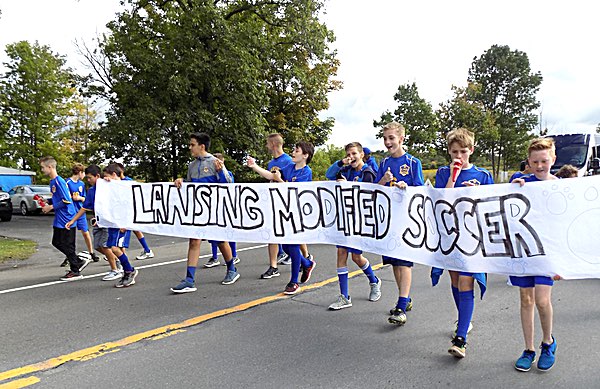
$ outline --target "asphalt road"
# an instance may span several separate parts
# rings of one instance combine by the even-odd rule
[[[0,384],[54,388],[77,387],[154,388],[207,387],[289,388],[436,387],[566,387],[591,388],[600,386],[600,329],[599,280],[560,281],[554,289],[555,335],[558,346],[556,365],[551,371],[520,373],[511,367],[523,348],[519,317],[518,289],[506,285],[505,277],[491,275],[485,300],[476,302],[476,309],[465,360],[456,360],[447,353],[456,315],[447,275],[436,288],[431,288],[427,267],[417,265],[414,269],[412,295],[415,305],[404,328],[387,324],[387,313],[398,297],[391,269],[384,267],[375,272],[383,281],[383,298],[377,302],[368,302],[368,281],[360,274],[349,281],[354,307],[335,312],[326,309],[338,294],[335,270],[335,247],[316,244],[310,248],[318,263],[311,284],[300,294],[291,298],[280,295],[289,278],[289,267],[282,266],[282,277],[261,281],[258,276],[267,268],[266,249],[258,244],[239,243],[241,263],[237,266],[242,276],[234,285],[223,286],[224,266],[197,271],[198,292],[174,296],[168,289],[178,283],[185,271],[184,259],[187,245],[184,239],[153,236],[146,237],[157,257],[133,263],[141,270],[135,285],[127,289],[115,289],[112,283],[99,280],[108,269],[104,261],[93,263],[85,270],[86,279],[67,283],[55,282],[63,273],[61,254],[50,246],[51,216],[15,216],[10,223],[0,223],[0,235],[26,237],[40,242],[40,250],[29,260],[0,266]],[[140,247],[133,238],[131,252],[136,255]],[[379,256],[367,255],[373,264],[380,264]],[[203,243],[202,254],[208,254],[210,246]],[[536,322],[536,343],[542,335]],[[84,246],[80,237],[78,250]]]

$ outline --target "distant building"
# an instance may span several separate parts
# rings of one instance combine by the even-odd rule
[[[26,170],[3,167],[0,166],[0,190],[8,191],[15,186],[20,185],[28,185],[32,184],[32,177],[36,175],[36,172]]]

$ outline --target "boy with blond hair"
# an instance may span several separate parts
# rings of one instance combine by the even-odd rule
[[[540,348],[541,348],[540,356],[537,365],[538,369],[544,371],[551,369],[555,362],[555,356],[557,345],[552,333],[553,327],[553,309],[551,301],[551,293],[554,282],[552,278],[545,276],[509,276],[510,284],[520,287],[520,315],[525,344],[525,349],[515,364],[515,369],[526,372],[530,370],[536,359],[534,340],[534,329],[535,307],[538,310],[543,336]],[[527,182],[553,180],[558,178],[550,174],[550,170],[556,159],[554,143],[553,138],[539,138],[532,141],[528,149],[528,161],[531,168],[532,174],[518,178],[512,181],[522,186]]]
[[[452,188],[493,184],[494,182],[490,172],[471,163],[470,158],[474,151],[475,138],[473,132],[463,128],[457,128],[447,134],[448,151],[452,160],[450,165],[441,167],[437,171],[435,181],[435,188]],[[452,355],[458,358],[464,358],[466,353],[466,341],[468,332],[473,328],[471,322],[474,309],[474,283],[476,279],[480,287],[482,299],[486,289],[487,275],[483,273],[474,273],[450,270],[451,286],[452,293],[458,313],[458,317],[455,334],[452,340],[452,345],[447,351]],[[433,286],[437,284],[444,269],[432,268],[431,275]]]
[[[424,182],[421,161],[405,151],[403,147],[406,132],[404,126],[396,122],[390,122],[383,127],[383,136],[384,144],[390,155],[381,161],[376,180],[380,185],[393,186],[404,189],[408,186],[422,186]],[[407,319],[406,312],[412,310],[412,302],[409,295],[412,281],[412,272],[413,262],[401,259],[386,256],[382,256],[383,263],[392,265],[393,271],[399,294],[397,302],[394,308],[390,310],[389,324],[404,325]]]

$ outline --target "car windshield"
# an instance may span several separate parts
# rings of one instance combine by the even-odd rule
[[[31,191],[35,193],[50,193],[49,187],[43,186],[30,186]]]
[[[556,147],[556,161],[552,168],[557,169],[566,164],[570,164],[579,169],[583,167],[587,160],[587,156],[589,140],[589,135],[581,134],[576,134],[572,135],[561,135],[553,136]]]

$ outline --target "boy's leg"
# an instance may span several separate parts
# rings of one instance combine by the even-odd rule
[[[466,275],[459,275],[458,283],[459,295],[458,323],[456,337],[460,337],[466,340],[469,326],[471,322],[474,309],[474,278]]]
[[[76,229],[70,229],[70,230],[54,227],[53,228],[53,232],[52,245],[65,255],[68,259],[71,272],[78,274],[83,261],[79,260],[76,253],[75,245]]]
[[[301,244],[300,246],[300,250],[303,257],[308,258],[309,258],[310,254],[309,254],[307,245],[305,244]]]
[[[198,259],[200,254],[201,240],[199,239],[189,239],[188,243],[187,262],[186,275],[185,279],[176,286],[169,289],[174,293],[180,294],[184,293],[193,292],[197,290],[195,286],[195,273],[198,263]]]
[[[211,242],[211,249],[212,259],[216,260],[218,257],[218,250],[219,248],[217,242]]]
[[[340,290],[340,294],[344,296],[347,299],[349,299],[348,275],[347,260],[348,253],[347,249],[342,247],[337,247],[337,272]]]
[[[153,258],[154,257],[154,253],[153,252],[149,247],[142,232],[140,231],[133,231],[140,244],[143,248],[143,249],[142,253],[138,256],[136,258],[137,260],[141,260]]]
[[[534,313],[535,299],[535,289],[532,287],[519,287],[520,299],[520,311],[521,321],[526,350],[535,350],[534,339],[534,319],[535,311]]]
[[[234,263],[234,257],[233,259],[231,248],[228,242],[219,242],[218,245],[219,248],[227,266],[227,272],[225,277],[222,282],[222,284],[227,285],[235,283],[240,277],[240,274],[238,273]]]
[[[277,268],[279,252],[281,245],[277,244],[268,244],[269,264],[269,266],[273,268]]]
[[[209,268],[211,268],[219,265],[220,263],[219,259],[218,258],[218,242],[216,241],[209,241],[211,245],[211,257],[204,265],[204,267]]]
[[[399,293],[399,299],[398,303],[396,307],[405,311],[409,300],[410,290],[412,282],[412,268],[404,265],[400,265],[398,266],[393,266],[393,270]],[[404,301],[399,301],[402,299]]]
[[[352,259],[360,268],[367,277],[368,278],[370,287],[369,300],[374,302],[379,300],[381,297],[381,280],[377,277],[376,277],[368,259],[362,256],[362,251],[357,250],[351,252]]]
[[[543,334],[542,342],[550,345],[553,341],[552,335],[553,325],[553,309],[551,301],[551,296],[552,286],[546,285],[541,285],[537,284],[534,289],[535,304],[538,310]]]
[[[450,270],[449,272],[451,281],[451,288],[453,297],[457,311],[458,313],[459,307],[459,290],[458,286],[459,282],[459,272]]]

